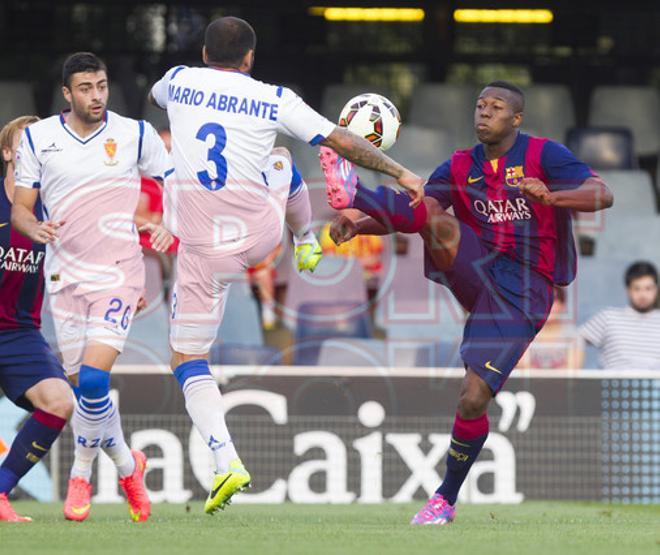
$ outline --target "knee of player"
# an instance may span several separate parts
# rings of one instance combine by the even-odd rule
[[[461,417],[465,419],[474,419],[483,415],[487,410],[491,395],[486,396],[482,391],[473,390],[473,391],[468,390],[463,392],[460,397],[458,405],[458,411]]]
[[[40,404],[37,408],[43,411],[61,418],[68,420],[72,414],[74,409],[73,396],[73,392],[63,389],[48,395],[44,396]]]
[[[432,232],[434,237],[436,240],[445,242],[454,240],[459,231],[458,221],[452,216],[444,211],[440,213],[436,211],[437,212],[430,213],[427,218],[426,227]]]
[[[279,147],[274,147],[272,150],[271,155],[276,155],[284,157],[290,162],[292,162],[292,156],[290,152],[286,147],[278,146]]]

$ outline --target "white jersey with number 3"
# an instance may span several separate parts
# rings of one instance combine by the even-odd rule
[[[263,233],[268,233],[273,211],[278,209],[278,203],[271,197],[266,176],[268,162],[278,131],[314,145],[326,138],[334,129],[334,124],[313,110],[289,89],[260,82],[243,73],[212,68],[193,68],[179,66],[169,70],[153,87],[152,96],[161,107],[167,110],[171,127],[174,173],[166,179],[166,222],[183,243],[201,253],[236,253],[250,248]]]

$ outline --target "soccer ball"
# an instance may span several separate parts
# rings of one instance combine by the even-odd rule
[[[340,113],[339,126],[347,128],[352,132],[367,139],[376,147],[384,151],[390,148],[398,138],[401,122],[400,114],[394,104],[382,95],[371,93],[366,93],[357,96],[348,101]]]

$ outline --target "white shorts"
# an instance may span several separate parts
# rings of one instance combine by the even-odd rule
[[[143,287],[134,287],[126,286],[110,290],[86,291],[77,285],[69,285],[57,292],[50,294],[50,309],[52,313],[58,346],[63,358],[63,365],[68,375],[77,374],[83,358],[85,349],[89,342],[98,342],[109,346],[121,353],[128,336],[138,301],[143,292]]]
[[[173,289],[170,334],[170,345],[174,351],[188,355],[206,355],[214,342],[224,313],[228,291],[232,282],[244,281],[246,269],[262,261],[280,244],[289,186],[292,174],[290,161],[283,156],[270,156],[268,170],[265,174],[276,204],[261,223],[265,230],[243,251],[230,254],[219,253],[215,254],[198,252],[193,248],[180,244],[177,258],[176,281]]]

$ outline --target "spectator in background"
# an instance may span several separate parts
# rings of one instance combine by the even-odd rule
[[[584,340],[599,349],[600,366],[605,369],[660,369],[660,312],[657,308],[658,286],[658,275],[655,266],[651,262],[640,261],[630,265],[625,274],[625,280],[630,306],[623,308],[608,308],[599,312],[581,327],[580,333]]]
[[[282,251],[282,245],[280,244],[261,262],[254,267],[248,268],[248,274],[253,288],[256,289],[256,296],[261,308],[261,316],[263,329],[267,331],[275,329],[278,319],[275,307],[275,273],[276,275],[275,263]]]
[[[532,343],[523,357],[519,366],[523,368],[552,369],[578,369],[582,367],[584,359],[584,352],[577,328],[567,314],[566,299],[566,292],[562,287],[554,286],[554,301],[547,322]]]

